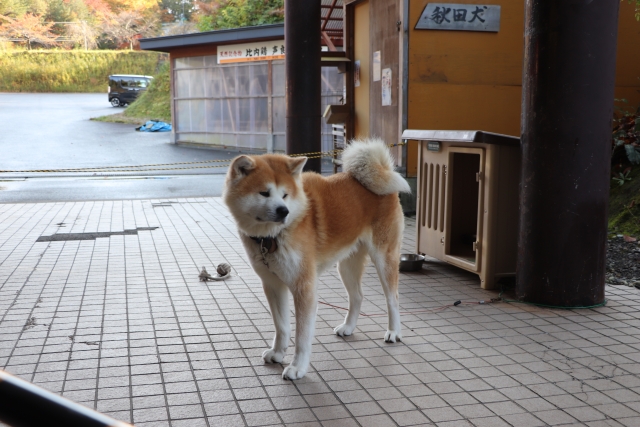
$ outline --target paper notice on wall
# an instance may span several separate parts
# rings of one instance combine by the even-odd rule
[[[380,81],[381,79],[381,51],[377,51],[373,53],[373,81]]]
[[[360,85],[360,60],[356,60],[354,63],[354,87],[359,87]]]
[[[392,72],[390,68],[382,69],[382,106],[388,106],[392,105],[391,88]]]

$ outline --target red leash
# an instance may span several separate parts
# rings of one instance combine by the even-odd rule
[[[487,302],[483,301],[475,302],[467,302],[457,301],[453,304],[448,304],[432,309],[425,310],[405,311],[401,311],[400,314],[419,314],[434,313],[439,312],[452,307],[459,305],[477,305],[497,302],[492,299],[491,301]],[[359,312],[361,316],[370,317],[387,316],[387,312],[368,314],[363,312]],[[331,304],[320,300],[319,303],[325,305],[341,310],[348,311],[348,308],[343,307]]]

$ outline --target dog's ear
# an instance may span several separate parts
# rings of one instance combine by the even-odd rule
[[[301,173],[308,159],[307,157],[295,157],[290,159],[289,165],[289,169],[291,173],[293,176],[297,175]]]
[[[245,176],[249,174],[256,166],[254,161],[250,157],[242,155],[233,160],[231,166],[232,176],[234,177]]]

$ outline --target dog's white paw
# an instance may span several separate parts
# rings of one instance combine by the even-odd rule
[[[352,334],[355,328],[355,326],[350,326],[345,323],[342,324],[334,328],[334,333],[339,336],[348,336]]]
[[[384,341],[388,343],[395,343],[396,341],[400,341],[402,340],[402,336],[400,332],[393,331],[391,330],[387,330],[385,334]]]
[[[263,360],[267,363],[280,363],[283,361],[285,353],[276,351],[274,349],[271,349],[264,351],[262,355]]]
[[[306,373],[306,369],[302,369],[292,365],[288,365],[284,370],[282,376],[283,379],[288,380],[296,380],[302,378]]]

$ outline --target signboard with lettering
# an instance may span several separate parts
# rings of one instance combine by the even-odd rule
[[[285,59],[285,45],[284,40],[276,40],[274,41],[269,41],[248,43],[223,46],[218,46],[217,51],[217,63],[222,64],[240,62],[259,61]]]
[[[500,28],[500,15],[501,7],[497,5],[463,4],[428,3],[421,15],[414,29],[424,29],[447,30],[498,32]]]
[[[427,150],[430,151],[439,152],[440,150],[440,142],[438,141],[428,141],[427,146]]]

